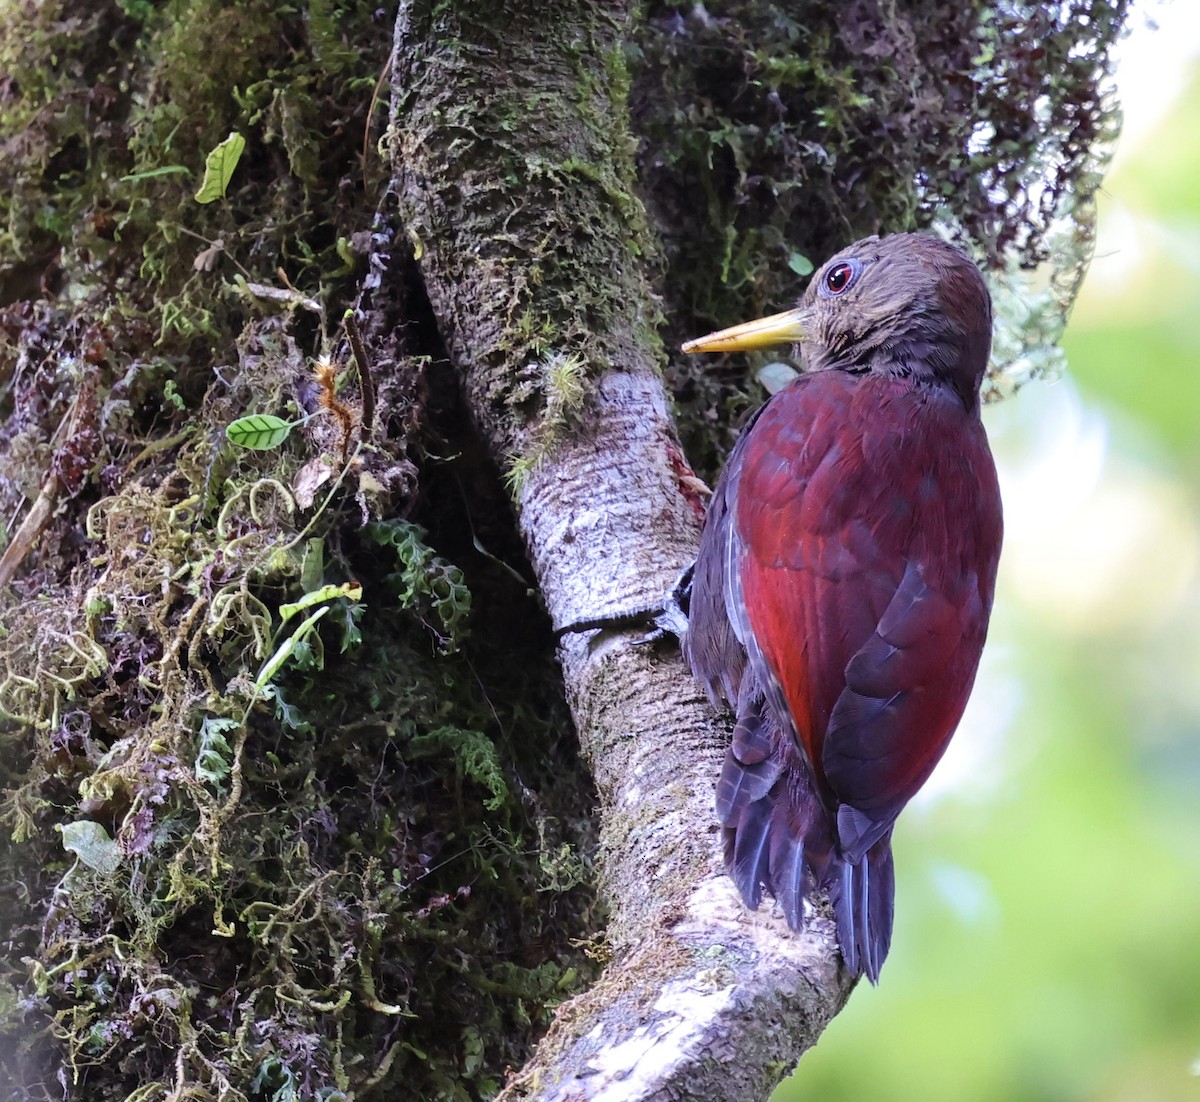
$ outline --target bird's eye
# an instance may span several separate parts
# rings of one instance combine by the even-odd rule
[[[825,275],[821,289],[825,294],[834,296],[842,294],[854,283],[861,271],[861,265],[854,261],[836,263]]]

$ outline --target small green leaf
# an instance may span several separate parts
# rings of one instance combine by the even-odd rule
[[[274,415],[252,414],[238,419],[227,426],[226,435],[231,442],[240,446],[255,450],[268,450],[280,445],[287,437],[294,424]]]
[[[186,402],[178,392],[174,379],[169,378],[165,380],[163,390],[163,398],[181,411],[186,411]]]
[[[362,597],[362,586],[354,581],[338,585],[334,584],[324,585],[317,590],[306,594],[297,602],[281,604],[279,608],[281,625],[298,612],[317,604],[343,597],[356,602]]]
[[[225,196],[231,178],[245,147],[245,138],[236,132],[231,132],[228,137],[213,149],[207,156],[202,184],[194,196],[198,203],[207,204]]]
[[[463,1049],[462,1070],[465,1077],[470,1078],[475,1077],[483,1064],[484,1046],[482,1036],[478,1028],[474,1026],[468,1026],[462,1032]]]
[[[794,251],[790,254],[788,261],[789,268],[798,275],[803,277],[811,274],[814,270],[814,266],[811,260],[802,254]]]
[[[307,540],[302,554],[300,580],[302,589],[307,593],[315,592],[323,583],[324,575],[324,538],[317,536]]]
[[[112,875],[122,863],[123,853],[102,825],[88,819],[59,826],[63,847],[75,854],[84,865],[104,875]]]
[[[265,662],[256,679],[255,688],[260,691],[266,688],[285,663],[296,654],[301,645],[306,643],[306,637],[315,627],[316,623],[330,611],[330,606],[326,605],[318,609],[300,624],[293,635],[286,639],[271,657]],[[306,663],[312,665],[310,644],[308,653],[301,651],[298,656],[303,669]]]
[[[200,782],[220,786],[230,772],[233,752],[225,733],[238,730],[241,726],[237,721],[226,717],[210,717],[203,719],[200,731],[198,752],[194,767],[196,777]]]

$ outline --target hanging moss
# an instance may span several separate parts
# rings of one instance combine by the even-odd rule
[[[718,0],[701,5],[648,2],[632,53],[632,115],[641,139],[639,163],[652,218],[665,244],[668,266],[664,289],[673,331],[667,347],[712,329],[774,311],[797,299],[814,264],[861,236],[942,225],[965,241],[993,273],[1050,263],[1055,287],[1023,335],[1026,347],[1057,337],[1090,254],[1092,205],[1119,117],[1108,82],[1112,48],[1125,21],[1128,0],[995,3],[946,0],[757,2]],[[677,357],[670,368],[689,456],[709,474],[732,442],[739,413],[764,397],[739,366],[700,369]],[[714,440],[713,424],[728,426]]]
[[[12,994],[1,1029],[10,1080],[51,1085],[59,1063],[79,1098],[152,1097],[182,1081],[210,1097],[332,1097],[378,1077],[420,1085],[421,1096],[486,1096],[588,967],[563,939],[587,927],[588,811],[569,740],[546,754],[568,724],[547,657],[509,665],[521,639],[487,619],[469,636],[467,575],[425,545],[421,527],[388,522],[401,539],[343,538],[338,494],[305,511],[292,491],[313,441],[297,440],[278,455],[215,454],[206,439],[92,505],[85,518],[90,554],[53,593],[36,600],[4,596],[0,645],[0,734],[6,763],[4,875],[25,885],[25,898],[3,900],[19,952],[6,958],[0,989]],[[304,367],[285,337],[270,325],[242,343],[241,374],[262,401]],[[235,401],[210,397],[205,419],[228,421]],[[474,578],[502,589],[475,555]],[[220,486],[206,487],[206,477],[220,466]]]

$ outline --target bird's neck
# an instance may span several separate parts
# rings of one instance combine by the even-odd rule
[[[869,371],[905,381],[914,387],[937,386],[945,388],[954,394],[969,412],[979,407],[979,390],[986,366],[986,349],[980,357],[979,349],[948,341],[933,341],[917,335],[874,349],[866,364]]]
[[[933,335],[920,331],[900,336],[890,335],[876,342],[858,342],[842,349],[820,344],[805,345],[802,351],[806,367],[811,371],[836,370],[855,375],[877,375],[900,380],[911,386],[944,386],[957,396],[968,411],[978,408],[980,385],[986,369],[989,341],[963,339],[957,334],[950,337]]]

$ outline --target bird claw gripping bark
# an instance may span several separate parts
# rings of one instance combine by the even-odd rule
[[[688,613],[695,566],[694,561],[681,572],[659,608],[650,610],[650,621],[653,626],[650,631],[633,640],[634,645],[653,645],[671,636],[681,641],[685,636],[689,626]]]
[[[682,571],[660,605],[655,605],[573,622],[556,629],[556,637],[595,630],[622,630],[648,626],[650,629],[632,641],[634,645],[656,644],[671,636],[682,640],[688,630],[688,612],[694,568],[694,561]]]

